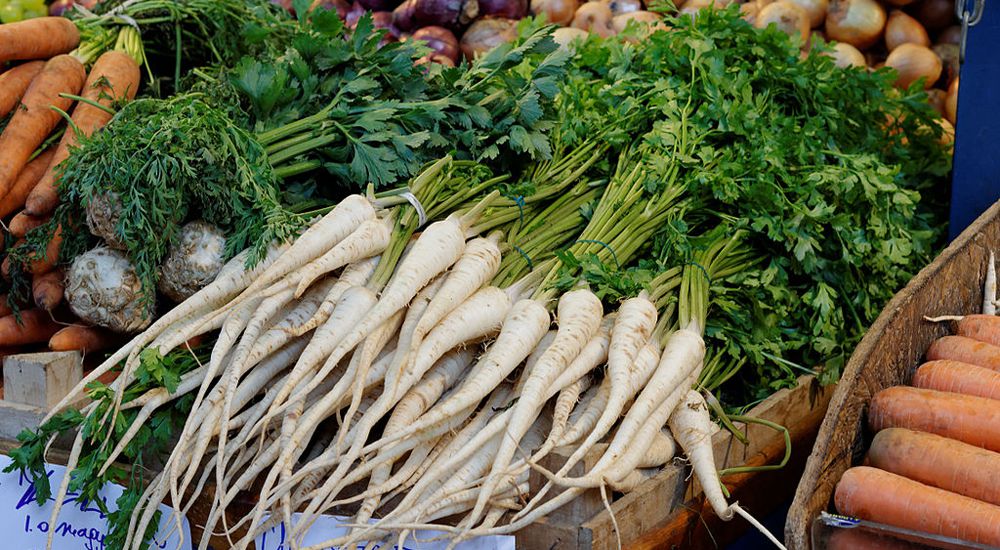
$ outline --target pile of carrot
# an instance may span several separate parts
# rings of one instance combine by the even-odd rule
[[[129,54],[113,50],[100,55],[88,70],[75,53],[80,44],[80,35],[74,22],[60,17],[44,17],[0,26],[0,144],[0,217],[3,223],[3,239],[10,250],[12,243],[23,242],[29,231],[45,223],[59,204],[58,185],[61,165],[82,137],[89,136],[107,124],[119,103],[135,98],[140,78],[139,65]],[[0,297],[0,345],[7,353],[36,349],[45,345],[53,351],[97,351],[113,347],[118,341],[103,329],[83,325],[64,305],[64,274],[58,266],[60,239],[58,233],[41,257],[34,257],[27,266],[32,278],[31,295],[27,303],[17,303],[21,317],[13,315],[6,295]],[[4,258],[0,270],[6,279],[10,276],[11,258]]]
[[[991,312],[954,318],[957,322],[956,334],[937,338],[926,352],[926,361],[915,370],[910,386],[891,387],[878,392],[870,402],[867,425],[876,432],[864,464],[847,470],[835,489],[835,505],[839,512],[863,519],[897,527],[992,546],[1000,546],[1000,463],[1000,318]],[[987,296],[995,294],[995,282],[987,285]]]

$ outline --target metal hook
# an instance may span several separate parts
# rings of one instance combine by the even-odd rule
[[[968,30],[969,28],[978,24],[981,20],[984,12],[985,0],[971,0],[973,3],[971,10],[966,9],[970,0],[956,0],[955,7],[956,16],[960,19],[961,23],[960,53],[959,57],[960,63],[964,62]]]

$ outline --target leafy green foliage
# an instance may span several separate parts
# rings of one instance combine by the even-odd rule
[[[792,382],[804,365],[823,367],[823,378],[833,381],[862,334],[894,292],[931,258],[944,233],[942,176],[950,170],[950,155],[938,141],[941,132],[922,89],[895,90],[893,72],[837,69],[829,58],[814,52],[804,59],[782,32],[752,29],[734,10],[702,11],[696,18],[684,17],[671,21],[672,31],[652,33],[639,47],[591,37],[579,48],[560,96],[564,109],[582,113],[575,119],[584,132],[601,123],[604,113],[615,113],[625,134],[642,135],[642,162],[656,175],[646,182],[654,188],[675,173],[691,206],[682,218],[688,228],[728,223],[748,233],[748,242],[762,262],[728,278],[725,285],[714,287],[706,334],[710,347],[721,349],[726,363],[747,362],[748,369],[726,390],[733,401],[756,399]],[[653,255],[662,261],[679,261],[676,233],[659,236]],[[561,135],[572,135],[571,125]]]
[[[108,516],[109,532],[104,545],[111,550],[123,548],[130,518],[136,513],[142,491],[142,477],[145,462],[163,455],[171,449],[176,432],[181,429],[192,407],[194,396],[189,393],[156,410],[140,427],[134,438],[124,449],[121,458],[132,465],[130,473],[114,465],[100,474],[116,445],[136,420],[140,408],[122,410],[111,427],[105,425],[106,414],[114,401],[115,392],[103,383],[94,382],[87,387],[87,396],[98,404],[86,417],[74,408],[66,410],[35,430],[24,430],[17,438],[22,445],[10,452],[12,463],[6,468],[6,472],[18,471],[32,479],[38,504],[46,502],[52,495],[49,479],[45,471],[44,452],[51,439],[60,434],[79,429],[85,442],[78,465],[71,473],[70,491],[78,492],[78,500],[85,499],[97,505]],[[177,350],[162,357],[155,348],[143,350],[135,381],[125,390],[123,403],[127,403],[151,390],[163,387],[172,393],[181,377],[207,359],[211,347],[203,347],[193,351]],[[117,511],[109,512],[99,494],[105,484],[113,481],[126,484],[126,490],[116,502]],[[157,518],[146,535],[147,542],[156,533]]]
[[[116,193],[122,203],[114,230],[126,249],[146,290],[152,295],[158,276],[157,269],[184,222],[193,215],[227,230],[227,254],[232,255],[252,245],[258,258],[272,241],[288,239],[296,233],[301,221],[282,207],[276,181],[263,149],[253,136],[237,125],[223,112],[202,101],[197,95],[180,95],[169,100],[139,99],[122,108],[105,130],[85,140],[62,166],[61,191],[66,203],[84,208],[95,198]],[[74,219],[83,219],[82,210],[68,215]]]
[[[245,58],[213,79],[234,89],[250,116],[250,122],[279,176],[286,177],[321,169],[335,177],[334,191],[362,188],[369,183],[380,189],[414,176],[421,166],[449,153],[458,159],[478,160],[503,169],[515,168],[522,157],[537,159],[552,156],[547,131],[552,127],[553,101],[568,53],[557,50],[546,28],[524,26],[524,36],[516,42],[498,47],[466,67],[448,69],[437,65],[417,65],[413,62],[430,51],[417,41],[384,43],[384,32],[375,29],[370,16],[363,16],[349,35],[333,12],[316,12],[302,19],[302,27],[283,52],[271,57]]]

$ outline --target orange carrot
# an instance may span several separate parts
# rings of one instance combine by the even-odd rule
[[[80,41],[79,31],[74,23],[62,17],[43,17],[23,21],[0,25],[0,63],[19,60],[47,59],[62,54],[68,53],[77,47]]]
[[[925,484],[1000,506],[1000,477],[996,476],[1000,468],[1000,454],[937,435],[900,428],[891,428],[880,431],[875,437],[868,454],[872,466]]]
[[[0,346],[12,346],[46,342],[62,327],[52,319],[49,312],[39,309],[32,309],[20,312],[21,324],[19,324],[15,315],[10,315],[0,318]]]
[[[0,217],[5,217],[17,210],[23,208],[26,198],[39,181],[46,171],[53,157],[54,149],[50,148],[29,162],[21,172],[10,191],[0,199]]]
[[[46,173],[26,200],[25,209],[28,213],[37,216],[51,213],[58,204],[58,166],[69,156],[70,148],[78,144],[79,136],[77,131],[84,136],[91,136],[93,132],[107,124],[113,115],[88,103],[79,102],[71,113],[74,124],[64,135],[56,150],[55,155]],[[81,96],[106,106],[110,106],[116,101],[134,98],[139,84],[140,69],[134,58],[122,52],[112,51],[104,54],[96,61],[84,86]]]
[[[1000,317],[993,315],[975,314],[964,316],[957,324],[957,334],[996,346],[1000,346]]]
[[[72,100],[60,97],[60,93],[75,94],[79,92],[84,81],[86,73],[79,61],[69,55],[60,55],[47,62],[39,75],[35,78],[22,99],[22,107],[16,110],[0,138],[0,196],[6,195],[13,186],[18,175],[23,169],[31,154],[41,145],[62,119],[59,113],[52,109],[53,106],[66,111],[72,106]],[[0,37],[0,45],[4,39]]]
[[[34,276],[32,283],[32,293],[35,304],[40,308],[46,311],[51,311],[62,302],[64,294],[64,276],[62,270],[57,268],[46,273]]]
[[[46,216],[41,218],[29,215],[22,211],[12,218],[8,225],[9,232],[16,238],[24,238],[28,231],[44,224],[48,219]]]
[[[874,431],[892,427],[899,427],[932,433],[991,450],[1000,452],[1000,402],[991,399],[910,387],[891,387],[877,393],[871,401],[869,415],[869,424]]]
[[[1000,346],[996,346],[963,336],[945,336],[934,341],[926,353],[928,360],[939,360],[943,359],[959,361],[1000,371]]]
[[[0,297],[0,317],[4,317],[13,313],[13,310],[10,306],[8,302],[8,295],[3,293]]]
[[[32,61],[13,67],[0,75],[0,118],[4,117],[10,113],[18,103],[32,81],[44,66],[44,61]]]
[[[1000,372],[969,364],[956,361],[945,360],[929,361],[920,366],[914,375],[912,383],[915,387],[1000,400]]]
[[[838,512],[867,520],[937,535],[941,535],[992,546],[1000,546],[1000,507],[930,486],[875,468],[861,466],[847,470],[836,487],[834,499]]]
[[[76,350],[84,352],[94,352],[113,348],[119,343],[119,339],[115,337],[113,333],[102,328],[76,325],[71,325],[60,330],[52,336],[49,342],[49,348],[53,351],[71,351]]]

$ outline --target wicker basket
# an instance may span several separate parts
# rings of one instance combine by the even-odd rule
[[[785,525],[785,541],[788,548],[805,549],[810,547],[810,525],[819,512],[830,508],[833,491],[842,474],[860,458],[871,436],[864,428],[865,410],[872,396],[884,388],[908,383],[923,354],[933,340],[948,333],[949,325],[926,322],[924,315],[957,315],[980,311],[982,303],[982,287],[990,249],[1000,251],[1000,201],[978,219],[892,299],[872,326],[853,354],[834,393],[799,485]]]

